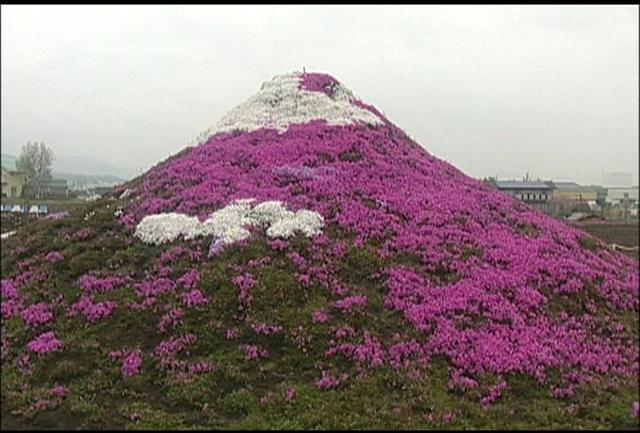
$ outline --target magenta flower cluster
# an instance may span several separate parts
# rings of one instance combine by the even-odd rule
[[[348,374],[343,374],[337,378],[326,371],[324,369],[321,373],[321,377],[315,381],[316,387],[320,389],[329,389],[337,387],[348,378]]]
[[[283,328],[279,325],[272,325],[265,323],[258,323],[250,325],[256,333],[264,335],[277,334],[282,332]]]
[[[190,291],[181,295],[181,300],[184,305],[188,307],[194,307],[199,306],[206,305],[209,301],[205,296],[200,289],[194,289]]]
[[[249,290],[254,287],[256,283],[255,279],[251,273],[244,273],[233,278],[233,283],[236,287],[237,291],[237,298],[240,305],[246,307],[251,305],[253,298]]]
[[[353,295],[355,296],[350,296],[331,303],[331,306],[337,309],[344,310],[350,310],[355,307],[364,306],[367,302],[367,297],[363,295]]]
[[[265,358],[269,357],[269,353],[267,349],[258,347],[257,345],[240,345],[239,348],[244,354],[247,361],[252,360],[256,360],[261,358]]]
[[[60,349],[63,345],[62,341],[56,338],[55,333],[51,331],[39,335],[27,344],[28,349],[32,352],[34,352],[41,355],[55,351]]]
[[[55,251],[51,251],[45,256],[46,260],[52,264],[56,263],[65,259],[61,252]]]
[[[123,360],[121,370],[123,376],[134,376],[140,373],[140,370],[143,362],[142,353],[140,350],[134,350],[127,355]]]
[[[21,313],[22,318],[29,326],[34,328],[50,321],[53,319],[53,314],[50,305],[41,301],[40,303],[34,304],[24,309]]]
[[[87,321],[92,322],[96,322],[102,319],[109,317],[117,307],[117,302],[113,301],[95,302],[95,304],[89,296],[82,295],[79,300],[72,305],[69,311],[70,316],[80,313],[84,316]]]
[[[143,360],[143,352],[139,349],[132,350],[124,349],[113,351],[109,352],[109,358],[113,360],[121,360],[121,372],[124,377],[130,377],[138,375],[141,371]]]
[[[95,273],[88,273],[81,276],[78,280],[78,285],[86,292],[90,294],[95,293],[107,293],[130,282],[130,278],[128,276],[118,275],[112,275],[104,277],[100,277]]]

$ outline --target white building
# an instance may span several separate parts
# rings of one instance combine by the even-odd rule
[[[634,186],[632,187],[609,187],[606,199],[606,202],[614,206],[624,206],[626,201],[627,207],[632,208],[638,205],[639,199],[639,186]]]

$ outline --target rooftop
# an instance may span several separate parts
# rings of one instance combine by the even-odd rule
[[[546,190],[554,189],[553,183],[549,182],[537,181],[529,181],[507,180],[499,180],[495,182],[496,186],[500,189],[548,189]]]

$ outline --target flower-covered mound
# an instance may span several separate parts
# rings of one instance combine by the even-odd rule
[[[328,74],[293,74],[278,76],[252,98],[229,113],[194,146],[188,148],[100,200],[60,218],[39,220],[2,242],[2,426],[179,428],[183,427],[356,428],[638,427],[638,262],[608,249],[603,243],[484,185],[427,152],[373,107],[364,103]]]

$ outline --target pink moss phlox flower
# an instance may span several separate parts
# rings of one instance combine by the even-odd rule
[[[323,310],[315,310],[312,314],[312,321],[315,323],[322,323],[326,322],[330,320],[330,316]]]
[[[81,241],[85,240],[90,236],[92,232],[90,228],[82,228],[67,236],[67,240],[76,241]]]
[[[237,291],[237,298],[240,304],[244,306],[250,305],[253,299],[252,295],[250,293],[250,289],[254,287],[256,283],[255,279],[251,273],[244,273],[233,278],[233,283],[236,287]]]
[[[277,334],[282,332],[283,328],[279,325],[271,325],[264,323],[258,323],[250,325],[256,333],[264,335]]]
[[[240,345],[239,348],[245,355],[245,359],[246,361],[262,358],[268,358],[269,354],[268,350],[260,347],[256,345]]]
[[[428,359],[428,357],[424,346],[415,340],[413,340],[406,342],[399,342],[389,347],[388,352],[389,362],[394,368],[409,367],[413,358],[417,358],[425,363]]]
[[[100,277],[93,273],[89,273],[81,276],[78,280],[78,284],[83,290],[89,294],[94,293],[106,293],[111,291],[118,287],[119,287],[130,282],[130,278],[128,276],[120,275],[115,275],[104,277]]]
[[[174,262],[178,259],[183,255],[186,254],[186,249],[179,245],[173,247],[168,250],[161,253],[159,257],[159,262],[164,265],[166,265]]]
[[[56,251],[51,251],[45,256],[46,260],[53,264],[58,262],[64,260],[64,257],[60,252]]]
[[[19,284],[12,279],[2,279],[0,292],[1,296],[0,307],[1,312],[0,313],[2,318],[8,319],[17,315],[23,310],[23,304],[18,290]]]
[[[268,241],[268,245],[274,250],[279,251],[284,251],[289,247],[289,243],[286,240],[282,239],[273,239]]]
[[[181,308],[177,307],[178,308],[172,308],[169,312],[162,316],[160,320],[157,325],[158,331],[162,333],[167,331],[168,329],[177,325],[181,320],[184,314]]]
[[[262,257],[264,258],[256,259],[251,259],[247,264],[249,267],[254,268],[259,268],[263,267],[272,261],[270,257]]]
[[[117,307],[117,303],[114,301],[107,301],[94,303],[90,296],[82,295],[77,302],[72,305],[69,311],[70,316],[80,313],[84,316],[87,321],[94,322],[109,317]]]
[[[346,326],[344,327],[338,328],[335,332],[335,336],[338,338],[346,338],[346,337],[354,335],[355,333],[354,329],[350,326]]]
[[[197,362],[188,366],[188,373],[193,375],[195,374],[199,374],[207,372],[213,370],[214,366],[213,364],[206,362]]]
[[[154,350],[155,354],[160,357],[171,357],[176,354],[184,350],[189,346],[195,344],[197,340],[197,336],[193,334],[187,334],[183,336],[175,336],[163,341],[158,344]]]
[[[155,268],[155,272],[157,276],[162,277],[169,277],[173,271],[172,267],[161,265],[157,265]]]
[[[31,409],[35,411],[43,410],[51,407],[55,404],[52,401],[44,399],[38,399],[38,400],[31,404]]]
[[[18,299],[8,299],[0,301],[0,313],[2,318],[7,319],[19,315],[23,308],[22,300]]]
[[[307,274],[299,274],[298,277],[298,281],[302,284],[306,286],[312,285],[311,284],[311,275]]]
[[[49,304],[43,302],[39,302],[41,303],[34,304],[24,309],[21,313],[22,318],[29,326],[34,328],[50,321],[53,319],[53,313],[51,312],[51,308]]]
[[[315,386],[320,389],[329,389],[334,388],[338,386],[347,378],[347,374],[343,374],[340,378],[337,378],[327,372],[323,370],[319,379],[315,381]]]
[[[288,387],[284,392],[283,398],[284,402],[290,402],[294,398],[296,394],[296,390],[294,388]]]
[[[335,78],[330,75],[321,73],[306,73],[302,75],[302,79],[300,83],[300,88],[308,91],[321,92],[329,96],[333,95],[339,83]]]
[[[377,367],[383,364],[387,356],[384,348],[378,339],[371,335],[368,331],[364,331],[363,342],[359,344],[347,343],[341,343],[336,345],[325,351],[325,356],[332,356],[338,353],[361,364],[363,364],[371,368]]]
[[[177,284],[187,289],[191,289],[195,288],[200,281],[200,274],[197,269],[192,269],[188,271],[177,280]]]
[[[28,349],[32,352],[38,353],[40,355],[56,351],[62,347],[63,345],[62,341],[61,341],[55,337],[55,333],[52,331],[44,333],[35,338],[27,344]]]
[[[160,295],[174,291],[176,286],[174,282],[170,279],[163,277],[153,279],[135,284],[136,290],[136,295],[143,298],[156,297]]]
[[[499,398],[504,390],[507,386],[507,381],[503,381],[499,383],[490,387],[488,394],[481,399],[481,404],[485,407],[489,406]]]
[[[49,394],[55,397],[62,397],[66,395],[67,393],[67,389],[62,385],[57,385],[49,389]]]
[[[454,370],[451,374],[451,379],[448,384],[448,388],[451,390],[466,390],[474,388],[478,386],[478,382],[471,378],[464,376],[460,370]]]
[[[337,309],[350,311],[354,306],[364,306],[367,302],[367,297],[363,295],[355,295],[338,300],[331,303],[332,307]]]
[[[202,292],[202,291],[198,289],[194,289],[186,293],[182,294],[181,298],[181,302],[188,307],[192,307],[204,305],[208,304],[209,301]]]
[[[137,302],[130,302],[126,305],[130,308],[135,311],[139,311],[146,310],[152,307],[156,304],[156,298],[152,296],[151,297],[147,297],[142,300],[143,301]]]
[[[139,350],[133,350],[128,355],[123,358],[121,370],[123,376],[128,377],[134,376],[140,373],[141,366],[143,361],[142,352]]]
[[[446,424],[447,424],[455,420],[456,416],[456,414],[450,411],[446,411],[442,416],[442,422]]]
[[[14,299],[18,297],[18,286],[13,279],[2,279],[0,283],[0,295],[2,299]]]

